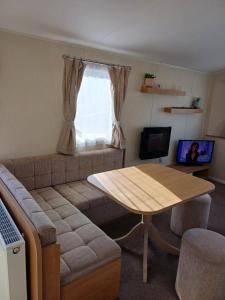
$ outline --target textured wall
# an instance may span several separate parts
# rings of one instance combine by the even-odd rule
[[[220,72],[214,73],[210,76],[210,89],[208,106],[206,119],[205,126],[205,131],[208,136],[207,137],[215,140],[215,144],[214,155],[210,171],[210,175],[215,179],[225,183],[225,161],[224,157],[225,149],[225,92],[225,70]]]
[[[127,164],[138,163],[140,132],[144,126],[172,126],[172,136],[169,156],[163,160],[168,164],[174,157],[174,147],[176,139],[189,138],[196,138],[202,136],[203,121],[204,115],[200,114],[181,115],[167,114],[161,111],[164,106],[184,106],[190,104],[192,97],[202,97],[205,106],[207,95],[207,84],[208,78],[206,74],[174,67],[146,62],[139,58],[95,49],[86,47],[52,42],[6,33],[0,32],[0,159],[52,153],[55,151],[62,123],[62,85],[63,65],[62,54],[70,54],[108,62],[125,64],[133,66],[130,78],[126,101],[123,112],[122,121],[127,140]],[[182,87],[187,93],[185,97],[177,97],[143,94],[139,92],[145,72],[156,72],[159,82],[168,87],[173,86]]]

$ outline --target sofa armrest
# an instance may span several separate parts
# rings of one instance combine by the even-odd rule
[[[20,182],[11,174],[7,168],[0,164],[0,178],[15,200],[23,210],[27,216],[34,226],[38,233],[42,246],[46,246],[56,242],[56,228],[52,222],[37,203],[32,196]]]

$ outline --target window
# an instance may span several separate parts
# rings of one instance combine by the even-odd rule
[[[113,113],[113,102],[111,90],[111,81],[109,76],[107,67],[94,64],[88,64],[85,69],[79,93],[77,101],[77,109],[75,121],[76,135],[77,147],[95,147],[99,145],[111,143],[113,120],[114,120]]]

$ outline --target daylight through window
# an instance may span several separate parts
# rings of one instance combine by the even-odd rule
[[[114,118],[113,115],[113,103],[111,89],[111,81],[109,76],[107,67],[105,66],[94,64],[88,64],[85,69],[77,101],[77,111],[75,120],[76,136],[77,147],[95,147],[104,144],[110,144],[112,136],[112,127]]]

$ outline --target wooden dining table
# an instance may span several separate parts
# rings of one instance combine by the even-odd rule
[[[125,235],[116,239],[117,242],[123,242],[138,234],[143,234],[144,238],[143,253],[143,281],[147,282],[148,276],[147,272],[148,268],[148,239],[152,240],[163,250],[170,254],[179,255],[179,249],[172,245],[162,238],[158,230],[152,223],[152,215],[158,214],[175,206],[184,204],[184,203],[193,199],[198,196],[212,192],[215,188],[214,184],[203,179],[176,170],[159,164],[143,164],[136,166],[128,167],[90,175],[87,180],[91,184],[104,193],[110,198],[129,211],[142,216],[141,222],[135,226]]]

